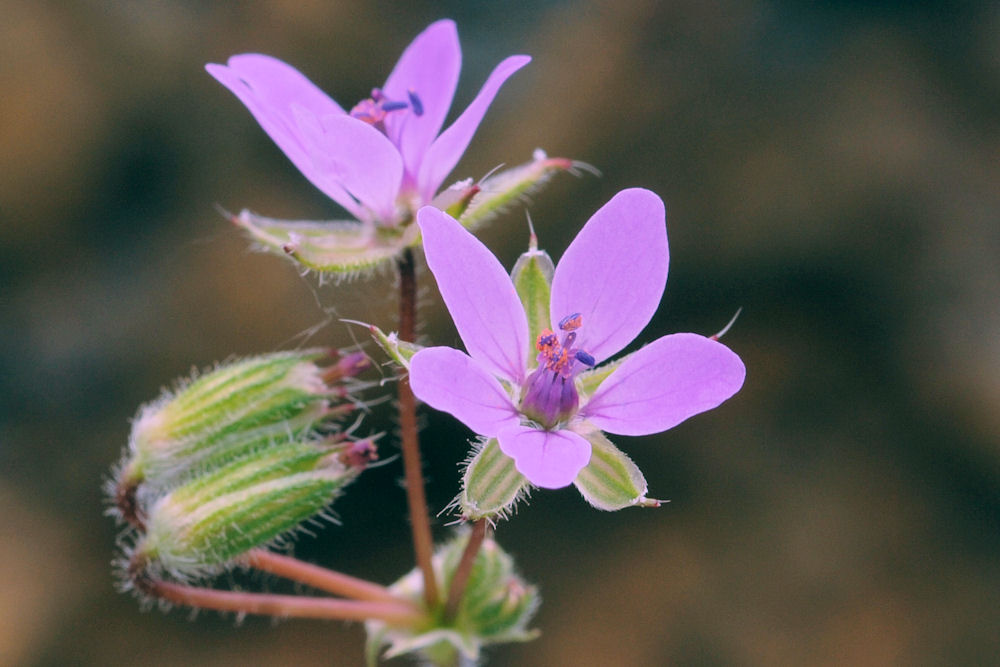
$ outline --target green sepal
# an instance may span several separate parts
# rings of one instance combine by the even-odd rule
[[[242,229],[264,250],[287,257],[309,269],[349,277],[375,268],[396,258],[405,248],[415,244],[419,236],[419,230],[415,224],[401,224],[391,227],[346,220],[334,221],[282,220],[262,217],[245,210],[231,220]]]
[[[382,647],[387,647],[382,657],[391,658],[414,652],[431,664],[473,664],[478,660],[482,647],[493,644],[530,641],[538,636],[538,631],[526,629],[540,602],[537,589],[523,581],[516,571],[512,557],[501,549],[491,537],[486,537],[475,559],[462,599],[454,619],[445,619],[441,608],[426,610],[422,592],[423,578],[416,568],[389,587],[391,591],[425,609],[425,621],[409,628],[394,628],[377,621],[366,622],[367,635],[366,654],[369,665],[375,665]],[[438,581],[443,583],[442,600],[447,598],[448,590],[469,538],[464,533],[437,549],[432,560],[433,569]]]
[[[592,396],[598,388],[630,355],[625,355],[612,361],[578,373],[575,380],[581,399]]]
[[[468,229],[474,230],[497,216],[507,207],[519,199],[535,191],[544,185],[554,174],[584,166],[566,158],[550,158],[540,149],[535,151],[532,161],[509,169],[499,171],[485,178],[477,185],[478,191],[468,204],[458,221]]]
[[[391,332],[387,334],[378,327],[374,325],[367,325],[374,340],[391,359],[404,368],[408,369],[410,360],[417,352],[425,347],[414,343],[400,340],[396,332]]]
[[[586,501],[599,510],[614,511],[630,506],[659,507],[660,501],[646,498],[647,484],[642,473],[629,457],[612,444],[601,431],[595,430],[583,436],[593,445],[590,462],[579,473],[574,484]]]
[[[527,479],[517,471],[513,460],[501,451],[496,438],[490,438],[481,443],[466,465],[462,479],[462,490],[456,502],[462,517],[473,521],[482,518],[505,518],[512,512],[517,502],[527,496],[530,485]]]
[[[534,359],[536,355],[534,344],[541,332],[550,327],[550,314],[551,284],[555,269],[554,264],[546,252],[538,250],[536,237],[532,233],[529,245],[529,249],[518,258],[511,273],[512,281],[526,313],[529,327],[529,340],[528,359]]]

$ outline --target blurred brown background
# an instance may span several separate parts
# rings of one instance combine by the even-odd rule
[[[318,622],[285,622],[140,610],[135,599],[115,593],[109,563],[117,548],[99,487],[126,442],[130,416],[176,377],[224,358],[297,345],[308,328],[323,324],[308,342],[347,345],[352,334],[336,316],[393,325],[391,278],[322,287],[280,259],[252,253],[214,206],[280,217],[335,217],[336,208],[298,174],[237,101],[201,69],[241,51],[264,51],[290,61],[347,107],[382,82],[407,42],[432,20],[450,15],[459,25],[465,59],[457,105],[467,104],[496,62],[510,53],[531,53],[535,61],[505,86],[453,179],[525,161],[536,147],[594,164],[604,176],[561,177],[530,206],[543,245],[557,257],[589,214],[624,186],[650,187],[666,200],[673,266],[661,310],[640,340],[675,331],[716,332],[740,305],[744,315],[726,339],[749,367],[745,390],[721,408],[656,437],[615,439],[639,463],[665,508],[605,514],[590,509],[573,490],[537,494],[497,535],[544,593],[539,641],[492,651],[491,665],[987,664],[1000,652],[1000,143],[1000,6],[993,2],[585,1],[513,2],[130,2],[0,0],[0,603],[0,665],[354,665],[360,660],[362,630]],[[412,564],[397,463],[367,473],[335,507],[343,523],[296,544],[301,556],[388,583]],[[431,505],[438,511],[453,497],[467,433],[449,417],[427,413],[424,438]],[[482,235],[509,267],[526,240],[524,213],[516,208]],[[426,333],[442,344],[456,340],[424,272]],[[383,410],[370,421],[373,429],[391,427]]]

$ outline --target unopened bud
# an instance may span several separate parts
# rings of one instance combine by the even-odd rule
[[[294,439],[324,421],[354,411],[354,403],[348,396],[348,381],[365,367],[354,354],[344,355],[333,366],[322,367],[317,364],[331,355],[329,351],[316,349],[256,356],[223,365],[182,384],[176,391],[166,392],[157,400],[140,408],[132,428],[127,459],[121,470],[120,483],[125,486],[143,482],[158,486],[171,484],[191,470],[221,464],[274,441]]]
[[[530,641],[538,635],[537,631],[526,629],[540,602],[537,588],[526,583],[516,572],[513,559],[492,538],[486,537],[476,557],[464,592],[454,617],[445,620],[439,610],[428,610],[426,623],[418,629],[391,627],[376,621],[366,623],[369,655],[375,655],[386,645],[385,659],[409,653],[417,653],[436,664],[460,664],[459,656],[470,663],[477,660],[482,647],[493,644]],[[461,535],[437,549],[432,561],[438,582],[452,582],[468,541],[468,535]],[[415,569],[391,586],[390,590],[423,606],[422,574]]]
[[[322,512],[345,485],[354,479],[364,467],[344,464],[341,454],[354,443],[319,441],[303,441],[275,445],[229,463],[208,474],[196,477],[158,498],[146,512],[146,532],[135,547],[132,558],[148,563],[148,567],[182,579],[217,572],[251,549],[265,545],[294,530],[303,522]]]

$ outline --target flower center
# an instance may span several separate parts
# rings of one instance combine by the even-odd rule
[[[407,92],[408,101],[388,99],[380,88],[374,88],[371,93],[371,97],[363,100],[354,106],[350,112],[351,116],[370,124],[385,133],[384,121],[387,115],[394,112],[399,112],[409,109],[418,117],[422,115],[424,110],[421,100],[412,89]]]
[[[556,333],[548,329],[542,331],[536,341],[538,367],[527,379],[521,401],[521,413],[550,430],[576,413],[579,403],[579,397],[575,386],[574,377],[580,365],[591,367],[596,362],[590,354],[573,346],[583,319],[578,312],[559,321],[559,329],[565,332],[561,341]]]

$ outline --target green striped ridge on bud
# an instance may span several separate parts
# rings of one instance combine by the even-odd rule
[[[408,653],[418,653],[432,664],[465,664],[478,659],[482,647],[493,644],[531,641],[539,632],[526,629],[541,601],[537,589],[523,580],[516,571],[514,560],[490,537],[486,537],[476,557],[461,602],[453,619],[444,619],[440,609],[428,610],[426,623],[416,628],[389,627],[378,621],[366,622],[368,638],[366,650],[369,665],[375,665],[383,648],[387,647],[382,657],[389,659]],[[468,540],[468,534],[461,534],[437,549],[431,561],[437,578],[447,586],[453,579]],[[424,602],[422,589],[423,579],[419,570],[415,569],[389,587],[392,591],[422,606]]]
[[[182,384],[173,392],[166,391],[159,399],[140,408],[132,428],[127,459],[122,468],[119,483],[134,486],[141,482],[162,486],[174,483],[193,468],[227,461],[259,446],[295,438],[329,418],[351,411],[355,405],[348,395],[348,381],[364,367],[353,355],[344,355],[334,366],[322,367],[316,363],[332,356],[330,349],[312,349],[300,351],[265,354],[228,363]]]
[[[167,573],[177,578],[186,579],[220,571],[250,549],[265,545],[294,530],[304,521],[318,515],[332,502],[339,490],[355,478],[367,462],[352,456],[358,443],[342,442],[331,446],[325,441],[314,440],[276,444],[229,463],[208,474],[194,478],[158,498],[146,511],[146,530],[133,551],[131,560],[145,562],[150,569]]]

